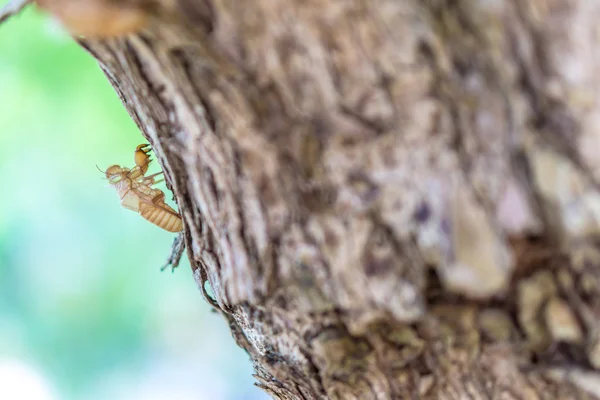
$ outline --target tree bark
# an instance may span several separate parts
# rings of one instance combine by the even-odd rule
[[[252,357],[259,386],[278,399],[600,399],[600,250],[599,133],[600,3],[596,0],[277,0],[179,0],[169,4],[170,14],[151,11],[151,22],[137,34],[108,39],[81,39],[81,43],[97,60],[156,153],[183,216],[189,258],[202,294],[229,322],[234,339]]]

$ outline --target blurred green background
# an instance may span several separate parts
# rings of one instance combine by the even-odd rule
[[[61,399],[266,399],[266,395],[252,385],[252,369],[247,355],[235,345],[223,320],[211,312],[196,288],[187,259],[173,275],[158,269],[168,255],[174,235],[153,226],[135,213],[120,207],[117,196],[94,165],[104,168],[112,164],[132,165],[134,148],[145,141],[92,58],[75,44],[56,24],[31,8],[0,26],[0,176],[2,180],[0,202],[0,399],[54,400]]]

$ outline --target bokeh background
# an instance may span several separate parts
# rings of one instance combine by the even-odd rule
[[[172,274],[158,270],[169,253],[174,235],[155,227],[131,211],[120,208],[117,197],[95,165],[105,168],[111,164],[132,165],[134,148],[144,140],[93,59],[77,46],[59,26],[31,8],[0,26],[0,399],[54,400],[63,399],[158,399],[267,399],[253,384],[251,365],[247,354],[236,346],[223,320],[209,309],[196,288],[187,260]]]

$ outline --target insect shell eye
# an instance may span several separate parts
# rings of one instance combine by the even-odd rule
[[[108,178],[113,175],[119,174],[122,170],[118,165],[113,165],[109,167],[108,167],[106,171],[105,172],[107,178]]]
[[[121,180],[121,176],[119,175],[108,176],[109,182],[110,184],[114,184],[119,182]]]

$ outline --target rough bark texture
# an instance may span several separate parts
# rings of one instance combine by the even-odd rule
[[[80,41],[98,61],[157,154],[183,215],[188,252],[200,289],[210,284],[215,298],[206,298],[228,319],[234,338],[252,357],[259,386],[279,399],[600,399],[600,321],[600,156],[600,78],[600,4],[599,0],[178,0],[176,17],[157,18],[141,33],[113,39]]]

